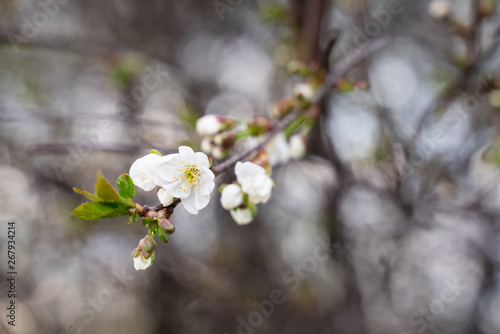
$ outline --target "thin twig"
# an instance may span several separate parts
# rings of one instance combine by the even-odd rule
[[[265,139],[261,141],[258,145],[249,148],[235,154],[220,164],[212,168],[212,170],[216,176],[219,175],[232,166],[237,162],[245,158],[251,154],[261,149],[278,133],[284,129],[296,119],[303,111],[298,109],[295,109],[286,116],[279,122],[278,122],[268,134]]]
[[[370,55],[388,43],[387,38],[373,39],[362,48],[357,50],[346,56],[329,74],[312,99],[312,104],[318,104],[325,96],[336,82],[351,69],[366,59]],[[245,158],[251,154],[261,149],[278,133],[284,129],[304,111],[295,109],[274,126],[265,139],[257,145],[237,153],[232,156],[220,164],[211,168],[215,175],[219,175],[239,161]]]

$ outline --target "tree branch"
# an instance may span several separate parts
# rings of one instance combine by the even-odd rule
[[[366,43],[364,47],[353,52],[345,57],[327,76],[325,80],[316,93],[311,102],[314,105],[318,104],[325,96],[339,79],[351,69],[362,62],[369,56],[387,44],[388,40],[384,38],[371,40],[370,42]],[[219,175],[239,161],[245,158],[251,154],[263,148],[272,138],[275,135],[284,129],[296,119],[303,111],[298,109],[295,109],[274,126],[265,139],[257,145],[237,153],[218,165],[212,168],[215,175]]]

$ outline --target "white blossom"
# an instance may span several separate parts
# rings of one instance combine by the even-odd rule
[[[215,115],[205,115],[197,120],[196,125],[196,131],[200,136],[204,136],[213,135],[220,131],[222,123],[221,122],[221,116]]]
[[[230,210],[231,217],[232,217],[235,222],[239,225],[245,225],[251,222],[254,218],[250,209],[247,208],[243,209],[238,208],[236,209]]]
[[[146,259],[142,254],[139,254],[139,255],[133,258],[134,263],[134,267],[137,271],[140,270],[144,270],[148,268],[153,264],[155,255],[154,254],[150,256],[150,257]]]
[[[307,100],[312,100],[314,96],[314,91],[311,85],[309,84],[304,83],[300,83],[294,87],[293,93],[295,96],[302,97]]]
[[[194,152],[190,147],[184,146],[179,146],[179,153],[171,154],[163,157],[161,162],[158,166],[158,172],[155,178],[155,182],[160,186],[167,190],[171,196],[181,199],[185,209],[192,214],[197,214],[197,212],[207,206],[210,199],[210,195],[215,185],[214,180],[215,176],[209,168],[209,161],[207,155],[201,152]]]
[[[145,191],[149,191],[155,188],[157,185],[155,182],[155,177],[157,173],[157,168],[158,164],[162,161],[162,157],[156,154],[150,153],[143,157],[136,160],[130,167],[129,174],[135,186],[139,187]]]
[[[233,184],[229,184],[223,188],[221,195],[221,204],[224,209],[229,210],[235,208],[239,206],[243,203],[243,194],[242,190],[239,185]]]
[[[289,143],[290,151],[290,157],[294,159],[299,159],[305,156],[306,152],[306,148],[305,141],[303,136],[299,134],[296,134],[290,137],[290,145]]]
[[[449,15],[451,8],[450,4],[447,1],[443,0],[433,0],[429,5],[428,9],[431,16],[436,19],[442,19]]]
[[[172,204],[174,200],[174,198],[168,191],[161,187],[160,187],[157,192],[157,195],[160,202],[162,204],[165,206],[168,206]]]
[[[204,137],[201,141],[200,145],[201,151],[207,154],[209,154],[211,153],[214,146],[212,143],[212,140],[208,137]]]
[[[226,153],[223,148],[219,146],[215,146],[212,150],[212,155],[215,159],[220,160],[224,159],[226,155]]]
[[[261,203],[265,203],[269,200],[274,184],[271,178],[266,173],[264,168],[252,162],[237,162],[235,169],[235,173],[244,193],[248,194],[250,201],[256,204]]]
[[[265,150],[268,156],[270,165],[274,166],[281,163],[287,163],[290,159],[290,148],[287,141],[284,133],[280,132],[266,145]]]

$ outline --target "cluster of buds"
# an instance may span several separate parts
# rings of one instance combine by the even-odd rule
[[[235,173],[238,180],[231,184],[226,184],[221,186],[221,204],[224,209],[229,210],[232,217],[238,225],[242,225],[247,224],[254,220],[257,213],[257,204],[262,203],[266,203],[269,199],[271,195],[274,183],[265,168],[253,162],[238,162],[235,167]]]
[[[153,263],[155,259],[155,253],[156,243],[152,235],[148,234],[144,238],[140,240],[138,247],[133,250],[132,255],[134,263],[135,270],[144,270],[150,267]]]
[[[269,107],[269,113],[272,118],[278,120],[284,117],[296,108],[305,110],[309,108],[312,104],[314,98],[315,92],[315,85],[308,83],[298,83],[294,88],[291,97],[282,99],[276,102]]]
[[[202,137],[201,143],[200,145],[203,152],[212,156],[217,159],[222,159],[227,156],[234,145],[236,137],[232,130],[237,123],[231,118],[218,115],[206,115],[197,120],[196,126],[196,131],[198,135]]]
[[[143,223],[148,227],[148,233],[144,238],[140,240],[139,245],[133,250],[132,254],[135,270],[144,270],[150,267],[153,263],[155,259],[155,253],[156,243],[154,239],[154,235],[158,235],[159,239],[164,242],[168,242],[168,235],[172,234],[175,230],[175,225],[168,219],[173,209],[163,209],[158,211],[153,210],[147,211],[144,214]],[[138,211],[143,213],[146,209],[136,204],[136,208]]]
[[[198,120],[196,124],[196,131],[202,138],[200,146],[202,151],[210,155],[219,160],[223,159],[230,155],[235,145],[238,141],[250,136],[257,136],[266,133],[272,129],[274,124],[269,118],[261,115],[254,116],[249,122],[236,121],[228,117],[217,115],[205,115]]]

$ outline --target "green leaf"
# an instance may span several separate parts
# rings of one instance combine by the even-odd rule
[[[160,155],[158,156],[163,156],[158,150],[154,149],[150,149],[150,153]]]
[[[106,180],[99,170],[96,183],[96,195],[100,200],[108,202],[112,202],[115,201],[127,204],[129,206],[131,205],[130,204],[123,201],[123,200],[120,196],[107,180]]]
[[[301,115],[295,119],[286,127],[284,131],[283,131],[286,137],[288,138],[295,133],[302,124],[304,121],[304,117]]]
[[[169,242],[168,241],[168,235],[165,231],[160,228],[157,229],[158,238],[165,243]]]
[[[131,224],[137,221],[139,216],[137,215],[139,214],[135,213],[133,214],[132,214],[128,220],[128,224]]]
[[[108,202],[101,201],[97,202],[93,202],[87,203],[82,204],[71,213],[81,219],[94,220],[105,218],[113,218],[117,217],[130,215],[129,207],[125,203],[113,202]]]
[[[198,113],[192,108],[188,107],[182,109],[179,113],[179,117],[182,123],[186,129],[190,130],[194,130],[196,127],[196,123],[199,117]]]
[[[135,187],[133,182],[131,178],[128,174],[123,174],[118,178],[117,183],[119,191],[119,195],[123,198],[127,199],[131,199],[135,194]]]
[[[148,225],[148,234],[151,234],[153,236],[157,234],[158,227],[157,226],[155,218],[154,220],[153,218],[153,222]]]
[[[249,201],[245,202],[245,203],[247,207],[251,212],[252,213],[252,217],[254,220],[257,214],[257,205]]]
[[[84,195],[89,199],[93,201],[99,200],[97,199],[99,198],[95,195],[87,191],[82,190],[75,187],[72,189],[77,193]]]
[[[151,223],[154,220],[151,218],[143,218],[141,224],[142,226],[146,226],[146,225]]]

